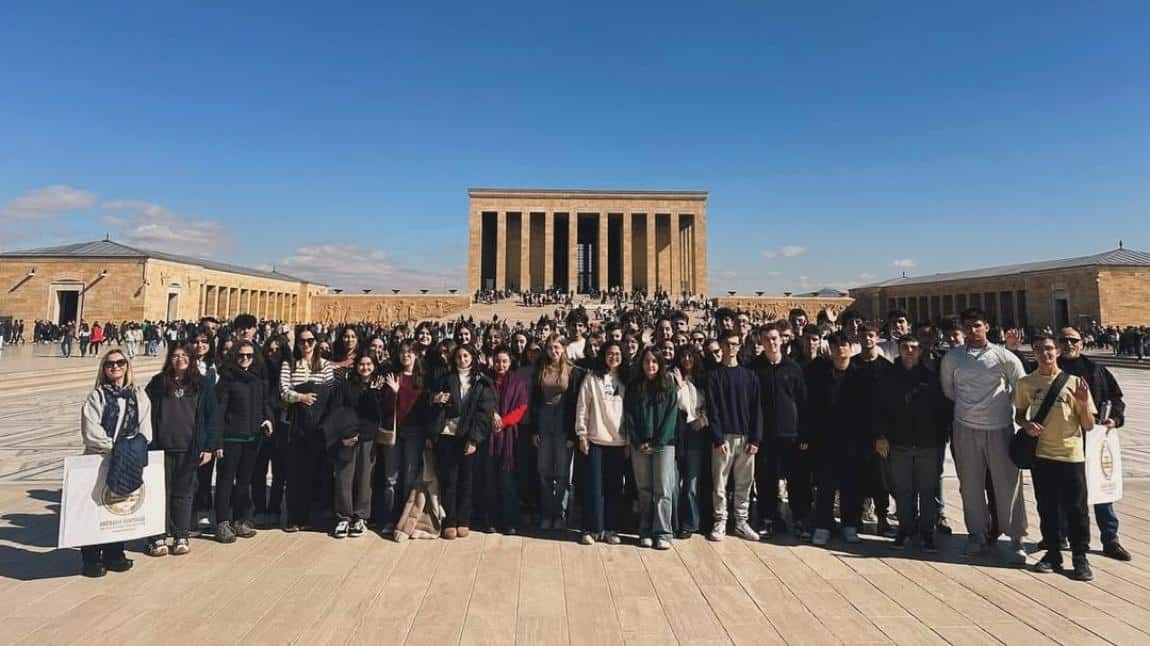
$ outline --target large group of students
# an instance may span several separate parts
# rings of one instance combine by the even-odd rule
[[[1061,570],[1063,549],[1071,553],[1071,578],[1091,580],[1083,433],[1098,424],[1116,428],[1124,423],[1122,394],[1111,372],[1083,355],[1083,336],[1074,326],[1032,335],[1033,364],[1018,353],[1022,334],[1012,331],[1001,345],[988,341],[989,321],[982,311],[970,308],[954,319],[912,325],[905,312],[893,311],[881,330],[851,311],[810,324],[804,311],[753,326],[750,314],[720,308],[695,325],[686,313],[663,306],[622,308],[611,321],[592,321],[580,307],[531,323],[381,325],[298,326],[290,333],[244,314],[224,326],[207,318],[168,345],[163,369],[147,381],[132,373],[131,357],[118,347],[104,352],[95,388],[82,407],[82,433],[87,453],[107,453],[119,438],[139,434],[164,455],[168,531],[146,541],[150,556],[186,555],[196,534],[227,544],[273,527],[288,532],[321,528],[339,540],[373,531],[392,537],[413,491],[431,471],[439,495],[436,531],[444,540],[466,539],[473,530],[511,534],[526,530],[613,546],[634,533],[640,546],[663,550],[697,533],[719,542],[729,533],[754,542],[788,534],[817,546],[861,542],[860,533],[884,536],[892,549],[937,550],[939,535],[951,533],[941,484],[948,445],[957,470],[969,558],[995,553],[1017,566],[1027,564],[1027,522],[1020,471],[1009,448],[1017,428],[1037,439],[1031,469],[1041,527],[1041,557],[1032,567],[1041,572]],[[89,577],[131,568],[122,543],[82,548],[83,573]],[[1094,506],[1105,556],[1127,561],[1112,503]]]

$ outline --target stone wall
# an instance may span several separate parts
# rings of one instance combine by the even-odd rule
[[[759,297],[745,296],[728,296],[715,299],[717,306],[752,312],[766,312],[770,319],[786,319],[791,309],[800,308],[806,311],[810,322],[815,322],[819,313],[825,311],[832,314],[836,317],[853,303],[854,299],[849,297],[833,298],[804,297],[766,296]]]
[[[1121,326],[1136,325],[1150,325],[1150,268],[1116,267],[1101,270],[1098,277],[1100,316],[1098,322],[1104,325],[1117,325]]]
[[[57,290],[78,290],[80,294],[80,317],[87,322],[106,321],[141,320],[144,313],[144,261],[140,259],[123,260],[105,259],[34,259],[15,258],[0,260],[0,316],[9,316],[26,321],[26,334],[31,334],[31,323],[38,319],[54,319]],[[34,266],[36,273],[32,277],[27,274]]]
[[[384,323],[410,322],[451,317],[467,309],[470,305],[470,297],[466,295],[432,294],[421,295],[321,294],[311,296],[311,320],[328,324],[364,321]]]

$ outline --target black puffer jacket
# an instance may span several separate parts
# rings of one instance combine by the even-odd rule
[[[266,378],[252,371],[244,370],[232,365],[225,365],[220,372],[220,377],[216,386],[223,439],[227,441],[248,441],[261,437],[263,432],[261,426],[264,421],[270,421],[275,417],[269,396]]]
[[[880,423],[876,425],[893,446],[923,448],[936,448],[944,445],[953,414],[953,405],[943,395],[938,376],[926,366],[919,364],[908,370],[900,361],[883,373],[879,399]]]
[[[489,377],[473,367],[471,376],[473,380],[466,400],[461,403],[459,372],[452,371],[441,379],[439,384],[430,392],[447,392],[450,396],[448,403],[443,405],[432,405],[429,425],[427,429],[427,438],[434,440],[438,440],[448,419],[459,418],[458,436],[466,439],[477,445],[486,440],[491,430],[495,408],[495,398],[494,387]]]

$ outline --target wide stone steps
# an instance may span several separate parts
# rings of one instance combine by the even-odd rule
[[[78,365],[40,370],[23,370],[0,374],[0,395],[5,396],[23,395],[64,390],[94,385],[97,369],[96,360],[80,359]],[[132,363],[134,377],[137,383],[143,384],[162,368],[163,361],[162,357],[138,357]]]

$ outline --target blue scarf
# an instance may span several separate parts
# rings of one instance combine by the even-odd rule
[[[121,398],[125,400],[126,406],[121,435],[123,437],[130,437],[135,435],[139,429],[138,406],[136,390],[131,385],[118,388],[111,384],[102,384],[101,389],[104,399],[104,406],[101,419],[101,426],[110,438],[116,439],[116,426],[119,415],[119,402]]]

